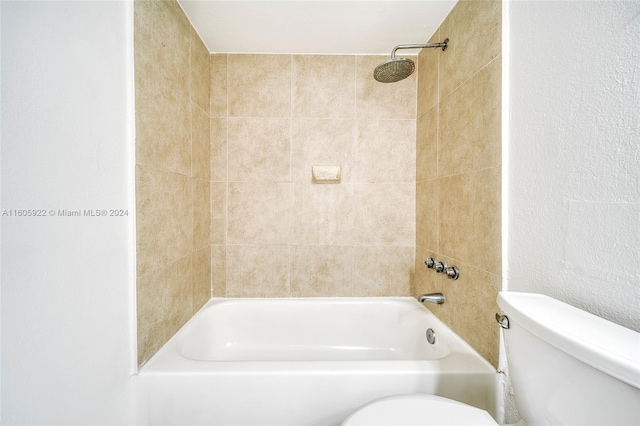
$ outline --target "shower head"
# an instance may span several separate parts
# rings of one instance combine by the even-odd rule
[[[410,76],[415,71],[415,64],[411,59],[405,58],[396,58],[395,55],[396,50],[401,49],[426,48],[442,48],[443,51],[446,50],[449,39],[447,38],[441,43],[402,45],[396,46],[392,51],[390,60],[385,61],[376,67],[373,73],[375,80],[384,83],[393,83],[404,79]]]

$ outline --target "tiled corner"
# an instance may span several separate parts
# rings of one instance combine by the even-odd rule
[[[210,116],[213,118],[218,118],[227,117],[227,64],[228,54],[211,54],[210,71]]]
[[[191,176],[202,179],[210,180],[211,176],[211,155],[210,150],[211,146],[210,139],[210,119],[199,106],[196,106],[192,101],[191,106],[191,133],[192,165]]]
[[[211,297],[224,297],[227,295],[226,286],[226,245],[211,245]]]
[[[416,181],[422,181],[436,178],[438,174],[438,116],[439,108],[437,105],[427,111],[417,119],[416,128],[415,151],[416,149]]]
[[[211,244],[211,182],[194,178],[193,183],[193,250],[199,250]]]
[[[419,295],[437,292],[441,292],[447,289],[443,289],[437,279],[438,275],[432,269],[428,269],[425,264],[425,260],[430,257],[438,259],[438,255],[436,253],[421,247],[416,247],[416,251],[413,284],[412,295],[418,299]]]
[[[194,29],[190,26],[190,98],[197,106],[209,116],[210,110],[210,97],[211,93],[210,84],[210,70],[211,64],[210,53]]]
[[[208,301],[211,296],[212,271],[211,252],[211,246],[207,246],[199,250],[193,252],[192,257],[192,267],[193,283],[191,291],[192,291],[192,312],[194,313],[200,309],[204,303]]]
[[[418,69],[417,76],[417,116],[419,117],[439,102],[439,56],[442,51],[441,48],[426,48],[421,50],[418,56],[417,69]],[[429,43],[436,43],[444,41],[444,39],[440,40],[438,29],[429,41]]]
[[[212,118],[210,122],[210,163],[211,167],[210,176],[211,180],[219,182],[227,180],[228,164],[228,120],[225,118]]]
[[[416,183],[416,247],[429,248],[433,250],[437,250],[439,246],[438,235],[438,228],[439,218],[438,214],[439,184],[437,179],[433,179],[428,181],[421,181]]]
[[[211,221],[210,240],[212,244],[219,244],[221,245],[226,243],[227,221],[227,184],[224,182],[211,182],[211,195],[210,197],[211,205],[210,209],[211,213]]]

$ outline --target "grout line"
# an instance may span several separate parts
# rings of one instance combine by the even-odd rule
[[[225,125],[225,158],[226,156],[225,165],[226,179],[225,186],[225,202],[224,233],[224,257],[224,297],[228,297],[229,292],[228,287],[228,233],[229,199],[229,117],[229,81],[230,55],[226,54],[225,98],[225,115],[224,119]]]

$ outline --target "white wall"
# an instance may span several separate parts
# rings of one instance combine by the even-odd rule
[[[510,129],[507,187],[509,232],[507,253],[508,269],[509,290],[544,293],[630,328],[640,330],[640,1],[608,2],[563,2],[514,1],[510,5]]]
[[[2,424],[124,424],[132,421],[134,356],[133,206],[132,53],[132,5],[128,2],[1,2],[2,82],[2,210],[19,209],[72,209],[129,209],[129,217],[2,217],[1,360]]]

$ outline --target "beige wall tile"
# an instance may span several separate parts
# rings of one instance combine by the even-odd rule
[[[355,86],[355,56],[309,55],[293,55],[293,117],[314,118],[353,118],[355,110],[355,100],[353,95]]]
[[[228,297],[280,297],[289,295],[289,246],[279,245],[228,245],[226,258],[227,270],[226,292]]]
[[[209,52],[194,29],[190,26],[190,97],[193,102],[209,116],[210,110],[211,83],[210,72],[211,61]]]
[[[154,71],[150,71],[147,75],[142,74],[146,71],[137,69],[136,77],[136,163],[142,165],[179,173],[189,176],[191,172],[191,134],[190,105],[188,96],[185,92],[181,92],[164,76]]]
[[[230,117],[291,117],[291,65],[292,59],[291,55],[228,55],[228,109]]]
[[[290,181],[291,120],[287,119],[267,118],[235,118],[228,121],[228,164],[229,170],[228,175],[229,181]]]
[[[500,189],[501,185],[501,177],[500,168],[496,167],[440,179],[439,198],[438,205],[440,217],[439,232],[440,252],[446,255],[464,262],[473,266],[497,275],[501,274],[501,223],[500,219],[501,205]]]
[[[438,144],[438,172],[441,177],[501,165],[501,62],[498,58],[467,80],[453,92],[443,98],[440,104],[440,115]]]
[[[357,65],[356,76],[356,106],[357,118],[364,119],[416,119],[416,86],[417,78],[415,73],[406,79],[395,83],[379,83],[373,77],[373,72],[376,66],[390,58],[387,56],[356,56]],[[409,57],[415,60],[416,57]]]
[[[211,291],[212,297],[226,297],[226,245],[211,245]]]
[[[190,179],[182,175],[136,166],[137,254],[137,276],[166,265],[190,254],[193,246],[193,191]]]
[[[418,298],[420,295],[437,292],[441,292],[447,289],[437,286],[438,278],[441,276],[433,270],[426,267],[425,262],[426,258],[431,257],[439,260],[439,257],[436,253],[421,247],[416,247],[416,252],[414,272],[412,286],[412,296]]]
[[[211,221],[210,240],[212,244],[225,244],[226,240],[227,224],[227,184],[224,182],[211,182]]]
[[[346,296],[352,296],[352,280],[353,248],[349,246],[291,246],[290,272],[291,278],[291,296],[295,297]]]
[[[211,177],[211,155],[210,150],[211,146],[210,139],[210,119],[200,108],[191,102],[191,126],[192,148],[192,167],[191,176],[209,181]]]
[[[312,180],[311,169],[313,165],[341,165],[341,182],[351,182],[351,171],[352,167],[355,124],[354,120],[332,119],[294,119],[292,127],[292,152],[291,157],[292,179],[296,181],[310,182]]]
[[[134,3],[134,52],[136,107],[136,163],[187,175],[191,173],[191,156],[189,89],[189,23],[176,2],[152,2],[140,1]]]
[[[192,293],[191,289],[192,281],[191,256],[187,256],[167,265],[138,277],[137,282],[138,346],[138,364],[142,365],[191,317],[193,309],[191,297]]]
[[[211,54],[210,73],[211,82],[210,87],[211,91],[210,98],[210,116],[213,118],[227,117],[227,62],[228,54]]]
[[[356,140],[354,150],[353,182],[415,182],[416,146],[416,120],[357,120]]]
[[[415,242],[415,183],[361,183],[363,184],[353,184],[353,238],[354,244],[363,245],[378,245],[413,246]]]
[[[264,182],[249,182],[243,183],[229,183],[227,229],[227,244],[287,244],[290,238],[291,214],[291,204],[290,195],[291,187],[290,183]]]
[[[227,138],[228,120],[225,118],[219,119],[214,117],[210,122],[210,128],[211,134],[210,139],[211,171],[210,176],[212,181],[226,181],[227,179],[228,168],[227,164],[228,154],[228,136]]]
[[[441,319],[492,363],[497,366],[498,332],[493,319],[496,295],[500,285],[501,244],[500,237],[500,175],[501,171],[500,110],[500,96],[501,2],[460,0],[433,37],[450,38],[448,50],[438,52],[438,102],[429,109],[433,96],[418,92],[417,150],[416,233],[416,273],[414,281],[414,297],[424,293],[443,292],[448,300],[444,305],[426,305]],[[461,271],[461,278],[456,282],[419,265],[427,255],[457,266]],[[419,88],[433,66],[419,63]],[[419,59],[433,61],[433,57],[426,58],[424,51]],[[431,134],[434,128],[439,129],[436,135]]]
[[[192,256],[193,283],[192,288],[192,297],[193,313],[197,312],[211,297],[212,277],[211,246],[207,246],[194,252]]]
[[[439,102],[439,80],[438,65],[441,48],[426,48],[421,50],[418,56],[417,67],[417,116],[419,117]],[[443,42],[444,38],[441,40],[437,30],[428,43],[434,43]]]
[[[143,63],[148,67],[153,68],[155,74],[162,74],[167,82],[179,93],[189,98],[189,66],[190,26],[189,22],[176,1],[135,1],[134,6],[134,57],[136,72]],[[140,83],[136,79],[136,84]]]
[[[422,115],[417,119],[416,130],[416,182],[432,179],[437,177],[438,169],[438,115],[439,107],[436,105]]]
[[[353,296],[404,296],[409,294],[414,267],[414,247],[362,246],[355,246],[354,251],[353,282]]]
[[[439,221],[438,214],[438,181],[436,179],[427,181],[421,181],[416,184],[416,246],[423,248],[429,248],[433,250],[437,250],[439,246],[438,239],[438,225]]]
[[[498,0],[475,1],[471,0],[460,0],[439,28],[442,39],[449,37],[450,41],[447,50],[440,55],[440,75],[447,77],[441,79],[440,96],[444,97],[487,64],[501,53],[501,30],[502,18],[501,14],[502,2]]]
[[[194,188],[193,191],[194,195],[193,200],[194,205],[193,210],[193,250],[199,250],[211,244],[211,191],[211,182],[194,178],[193,183]]]
[[[313,244],[332,245],[339,244],[343,245],[352,243],[353,239],[352,195],[351,186],[347,184],[313,184],[309,182],[295,182],[292,189],[292,227],[291,244]]]
[[[433,291],[443,293],[446,298],[445,304],[436,306],[431,304],[425,305],[451,327],[487,360],[496,367],[498,363],[499,329],[495,322],[495,313],[499,311],[496,301],[497,294],[501,286],[501,280],[499,276],[473,267],[459,261],[440,255],[435,257],[451,266],[455,265],[460,271],[460,276],[458,280],[449,280],[444,275],[429,271],[434,283]]]

